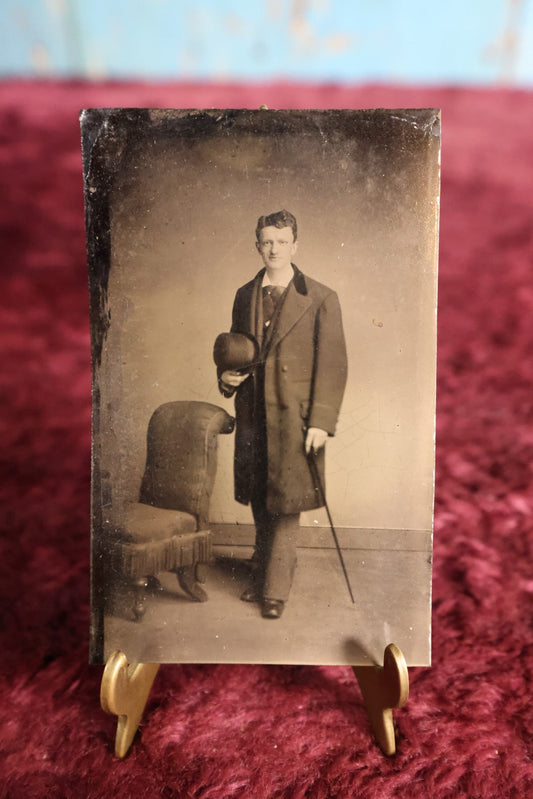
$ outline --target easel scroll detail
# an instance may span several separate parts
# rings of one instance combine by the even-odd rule
[[[122,651],[115,650],[107,661],[102,679],[100,697],[102,709],[108,713],[117,715],[118,719],[115,743],[115,753],[117,757],[122,758],[127,754],[137,730],[154,680],[160,664],[146,663],[129,665],[126,656]]]
[[[383,667],[371,666],[353,667],[365,704],[371,726],[379,746],[386,755],[393,755],[396,750],[396,745],[392,713],[392,709],[403,707],[407,702],[409,695],[409,677],[406,662],[402,651],[394,644],[389,644],[385,649]]]

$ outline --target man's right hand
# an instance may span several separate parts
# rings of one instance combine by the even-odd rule
[[[242,374],[241,372],[234,370],[229,370],[223,372],[220,376],[220,380],[222,384],[232,388],[237,388],[249,377],[249,373]]]

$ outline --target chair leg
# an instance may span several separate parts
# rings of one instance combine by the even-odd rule
[[[206,563],[198,563],[195,567],[195,576],[197,581],[202,584],[206,583],[207,579],[208,567]]]
[[[146,577],[147,585],[147,591],[150,593],[154,593],[158,591],[162,591],[163,587],[159,579],[154,575],[149,575]]]
[[[137,579],[134,584],[134,601],[132,610],[136,621],[141,620],[145,613],[146,607],[146,594],[149,584],[149,577],[145,576]]]
[[[200,585],[197,578],[196,567],[194,565],[179,568],[175,570],[179,584],[183,591],[193,600],[199,602],[204,602],[208,600],[208,595]]]

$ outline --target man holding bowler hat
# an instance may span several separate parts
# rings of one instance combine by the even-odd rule
[[[303,274],[291,261],[297,250],[297,222],[290,212],[283,210],[259,218],[256,230],[256,246],[264,265],[256,277],[237,291],[233,308],[231,332],[228,344],[231,350],[231,334],[235,335],[234,344],[239,347],[248,338],[251,353],[244,368],[236,368],[230,357],[216,356],[220,389],[226,397],[235,395],[236,431],[234,468],[236,501],[251,505],[256,529],[253,578],[240,599],[260,602],[264,618],[279,618],[288,599],[296,562],[296,549],[300,512],[323,506],[325,442],[334,433],[346,383],[347,370],[346,351],[339,302],[335,292]]]

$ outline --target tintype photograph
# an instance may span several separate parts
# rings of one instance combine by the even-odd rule
[[[430,664],[431,586],[435,405],[436,306],[439,188],[440,116],[436,109],[302,111],[95,109],[81,113],[89,272],[93,383],[91,661],[104,662],[114,650],[122,650],[130,662],[219,662],[365,665],[382,661],[384,647],[395,642],[411,666]]]

